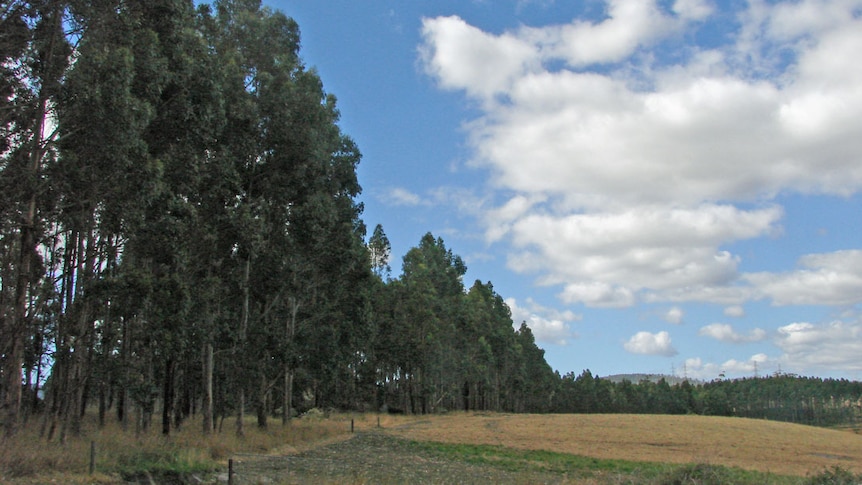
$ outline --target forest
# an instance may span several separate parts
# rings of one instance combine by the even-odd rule
[[[638,382],[627,380],[616,382],[593,375],[588,369],[577,376],[572,372],[560,377],[550,407],[552,413],[624,413],[647,414],[692,414],[722,416],[733,416],[781,421],[820,426],[852,426],[862,422],[862,383],[843,379],[824,379],[777,372],[771,376],[736,379],[721,379],[705,382],[687,380],[671,385],[662,376],[658,381],[645,379]]]
[[[11,436],[24,426],[38,426],[44,439],[61,441],[80,432],[84,412],[95,409],[100,424],[112,418],[131,431],[158,426],[164,435],[191,422],[209,434],[229,427],[241,435],[247,414],[262,428],[313,408],[401,413],[432,413],[458,409],[521,412],[634,412],[742,415],[824,424],[857,418],[862,391],[857,383],[787,377],[695,384],[611,383],[588,373],[560,375],[548,365],[527,324],[512,322],[511,311],[489,281],[464,285],[465,263],[429,232],[402,257],[401,275],[390,275],[391,246],[380,224],[369,232],[363,221],[356,170],[362,155],[353,140],[340,130],[336,99],[300,57],[300,29],[292,19],[253,0],[221,0],[197,6],[190,0],[40,0],[0,2],[0,381],[3,435]]]
[[[466,407],[527,411],[540,409],[536,396],[548,396],[553,375],[527,326],[514,330],[508,308],[489,282],[463,288],[464,262],[429,233],[403,257],[403,274],[393,280],[388,271],[390,245],[380,225],[367,238],[356,171],[361,155],[355,143],[339,129],[336,99],[299,57],[300,31],[295,21],[252,0],[222,0],[196,7],[191,0],[43,0],[0,3],[2,85],[0,170],[0,299],[2,420],[6,437],[25,423],[38,424],[49,441],[79,433],[84,410],[98,408],[98,420],[116,419],[133,430],[159,425],[165,435],[195,415],[205,433],[221,428],[228,417],[241,435],[244,415],[253,413],[262,428],[273,415],[284,420],[311,407],[419,413]]]

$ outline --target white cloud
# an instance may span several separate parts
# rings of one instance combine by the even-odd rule
[[[725,308],[724,311],[724,315],[735,318],[740,318],[745,316],[745,310],[743,306],[739,305],[733,305]]]
[[[667,310],[664,315],[663,319],[669,323],[676,325],[679,325],[683,323],[684,315],[684,311],[680,308],[675,306]]]
[[[599,282],[593,282],[589,283],[573,283],[566,285],[564,291],[559,295],[562,301],[566,303],[574,303],[579,302],[591,307],[620,308],[632,306],[635,302],[635,297],[632,291],[627,288],[623,288]]]
[[[644,331],[637,333],[628,340],[624,345],[625,350],[631,353],[636,354],[653,355],[670,357],[679,354],[673,346],[668,332],[664,331],[654,334]]]
[[[578,337],[571,327],[571,322],[579,321],[582,317],[570,311],[559,311],[539,305],[531,299],[526,300],[526,306],[520,306],[515,298],[509,298],[505,300],[512,313],[513,324],[516,328],[520,326],[521,322],[526,322],[537,341],[557,345],[568,345],[570,339]]]
[[[830,253],[805,255],[798,261],[802,268],[794,271],[782,273],[754,273],[745,275],[745,279],[758,288],[763,295],[769,297],[775,305],[810,305],[814,304],[831,305],[851,305],[862,302],[862,250],[849,250]]]
[[[673,7],[673,11],[683,18],[685,19],[698,20],[702,20],[709,16],[713,11],[712,6],[705,0],[675,0]]]
[[[605,19],[595,22],[577,19],[563,25],[523,28],[497,35],[485,32],[456,17],[424,19],[422,57],[426,71],[444,88],[461,90],[480,103],[481,115],[467,126],[475,155],[471,164],[489,169],[496,189],[514,194],[503,207],[489,209],[485,239],[512,243],[508,266],[518,272],[537,274],[539,283],[562,286],[562,301],[615,308],[643,301],[709,301],[736,307],[751,299],[770,297],[775,304],[848,304],[860,301],[862,279],[825,261],[804,260],[802,270],[788,273],[739,275],[740,256],[726,250],[731,242],[779,235],[783,209],[768,203],[781,193],[849,195],[862,189],[862,67],[855,59],[862,48],[862,1],[804,0],[780,3],[750,2],[732,14],[742,23],[735,37],[713,45],[676,49],[680,37],[708,28],[715,9],[706,1],[678,0],[669,8],[645,0],[608,0]],[[670,61],[664,57],[670,49],[677,53]]]
[[[510,88],[510,83],[525,70],[527,64],[536,54],[536,47],[511,34],[496,36],[488,34],[458,18],[454,17],[423,18],[422,34],[424,43],[419,50],[427,73],[438,80],[444,89],[464,89],[472,95],[482,97],[491,97]]]
[[[843,371],[862,371],[862,362],[859,358],[862,353],[862,324],[858,321],[852,322],[835,321],[825,324],[814,324],[805,322],[793,323],[779,328],[775,343],[784,353],[782,360],[786,369],[836,370]]]
[[[752,376],[756,374],[763,375],[773,362],[766,354],[759,353],[751,356],[748,360],[742,361],[734,359],[730,359],[722,363],[704,362],[700,357],[686,359],[685,364],[685,372],[688,377],[705,380],[711,380],[719,378],[728,378]]]
[[[782,212],[774,207],[747,212],[726,206],[705,206],[695,209],[636,208],[614,213],[555,216],[544,213],[525,215],[510,227],[513,245],[521,250],[509,257],[509,266],[519,272],[542,272],[544,284],[564,284],[563,300],[570,303],[580,301],[591,306],[626,306],[636,303],[635,293],[641,289],[666,290],[727,284],[737,278],[738,257],[717,248],[721,242],[753,237],[770,232]]]
[[[406,189],[398,187],[400,188],[393,188],[384,196],[384,200],[394,205],[401,206],[416,206],[422,204],[422,199],[416,194]]]
[[[709,337],[720,341],[733,343],[754,342],[763,341],[766,337],[766,333],[763,329],[757,328],[753,329],[746,336],[735,331],[730,324],[714,323],[703,327],[699,330],[699,335]]]
[[[618,62],[635,52],[638,47],[649,44],[666,35],[677,27],[673,19],[662,12],[653,1],[639,0],[608,0],[607,5],[607,18],[597,23],[582,21],[575,21],[568,25],[539,29],[524,29],[520,34],[542,47],[541,52],[545,58],[562,58],[571,66],[582,66],[599,63]]]

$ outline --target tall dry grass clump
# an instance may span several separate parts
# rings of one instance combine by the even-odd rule
[[[265,454],[274,453],[285,453],[310,447],[316,443],[348,436],[350,418],[340,415],[316,419],[294,419],[286,427],[277,422],[264,429],[259,429],[253,420],[247,420],[244,436],[236,436],[232,420],[226,421],[222,431],[207,435],[203,433],[197,420],[188,420],[185,425],[168,436],[163,436],[155,425],[145,432],[137,432],[133,429],[125,430],[117,423],[110,423],[99,429],[92,416],[87,416],[80,436],[69,436],[65,442],[49,441],[39,435],[39,426],[36,422],[26,426],[14,437],[0,442],[0,483],[39,483],[38,477],[43,477],[60,475],[60,482],[75,483],[75,476],[88,476],[90,464],[91,443],[95,443],[95,468],[98,473],[93,482],[99,482],[98,476],[131,476],[144,472],[161,472],[177,474],[197,473],[224,467],[232,455],[243,453]]]

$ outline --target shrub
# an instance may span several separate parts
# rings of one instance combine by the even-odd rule
[[[659,478],[658,484],[663,485],[724,485],[736,482],[728,468],[706,464],[691,464],[678,467],[667,473]]]
[[[862,482],[862,475],[855,475],[851,472],[839,466],[835,466],[830,469],[825,470],[817,475],[810,477],[805,481],[805,485],[855,485]]]

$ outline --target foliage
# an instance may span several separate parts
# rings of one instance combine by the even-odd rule
[[[695,464],[678,467],[666,473],[656,481],[664,485],[721,485],[729,483],[741,483],[740,478],[733,473],[729,468],[699,463]]]
[[[860,483],[862,480],[862,475],[855,475],[850,471],[838,466],[834,466],[806,479],[805,485],[852,485]]]
[[[197,427],[184,427],[166,438],[156,429],[139,434],[125,432],[118,423],[111,423],[100,429],[97,425],[97,416],[91,414],[84,418],[84,430],[80,437],[70,437],[65,444],[42,442],[38,436],[38,430],[24,429],[18,435],[0,444],[0,482],[27,483],[26,477],[35,478],[34,483],[46,483],[50,473],[61,474],[55,483],[66,483],[88,472],[91,441],[96,444],[96,476],[108,476],[104,483],[117,483],[120,476],[129,479],[146,474],[152,476],[182,476],[225,468],[228,457],[241,453],[258,453],[283,447],[301,448],[348,433],[350,428],[345,425],[345,417],[341,415],[309,421],[298,420],[285,427],[264,430],[252,427],[241,440],[229,431],[206,435]]]
[[[577,375],[569,373],[561,377],[553,401],[553,411],[561,413],[636,413],[659,414],[694,414],[759,418],[823,426],[850,425],[862,418],[862,383],[845,380],[811,378],[780,374],[766,377],[716,381],[701,383],[685,380],[671,386],[664,378],[656,382],[646,380],[636,383],[625,380],[616,383],[593,375],[588,369]]]
[[[98,406],[98,427],[110,425],[112,414],[123,430],[146,433],[156,424],[164,436],[175,434],[192,416],[200,416],[202,432],[211,434],[231,416],[237,435],[245,434],[244,416],[253,410],[258,427],[266,428],[270,417],[281,416],[283,423],[307,409],[380,409],[416,413],[460,409],[548,412],[556,379],[526,324],[516,331],[508,308],[489,282],[463,287],[464,261],[429,232],[403,258],[403,275],[390,276],[391,245],[379,224],[367,242],[356,169],[361,158],[357,145],[340,130],[336,99],[299,56],[300,34],[296,21],[253,0],[221,0],[197,6],[190,0],[13,2],[2,9],[2,104],[0,160],[0,333],[0,393],[6,437],[11,439],[25,422],[40,429],[39,439],[63,443],[84,433],[84,410]]]

